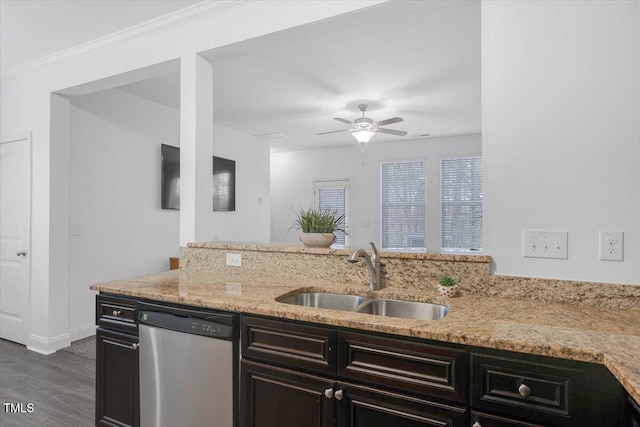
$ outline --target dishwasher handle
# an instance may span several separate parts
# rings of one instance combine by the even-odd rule
[[[199,335],[212,338],[228,340],[234,339],[236,334],[233,326],[216,320],[216,315],[212,314],[206,319],[190,316],[184,313],[177,313],[169,311],[140,310],[138,316],[139,324],[185,333]],[[224,317],[220,319],[224,321]]]

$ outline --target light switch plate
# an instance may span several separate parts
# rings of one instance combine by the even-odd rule
[[[568,231],[552,231],[530,230],[523,230],[523,257],[538,258],[568,259]]]

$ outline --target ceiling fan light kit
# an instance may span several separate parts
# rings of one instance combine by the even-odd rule
[[[382,128],[378,126],[401,122],[404,120],[400,117],[396,117],[374,123],[373,120],[364,116],[365,112],[368,108],[368,104],[360,104],[359,108],[362,113],[362,117],[357,119],[352,122],[342,118],[334,118],[334,120],[353,126],[349,129],[345,129],[320,133],[317,135],[322,135],[332,133],[350,131],[357,142],[364,144],[370,141],[373,136],[377,133],[383,133],[401,136],[405,136],[408,132]]]
[[[352,134],[357,141],[358,142],[362,144],[369,142],[371,138],[375,135],[375,132],[370,130],[358,130],[353,132],[352,133]]]

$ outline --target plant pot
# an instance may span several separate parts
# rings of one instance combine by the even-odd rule
[[[329,247],[336,241],[336,236],[332,233],[301,233],[300,240],[306,247]]]
[[[439,284],[437,286],[438,291],[444,296],[447,297],[454,297],[457,293],[458,289],[457,285],[451,286],[443,286]]]

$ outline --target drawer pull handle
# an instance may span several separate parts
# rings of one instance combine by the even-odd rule
[[[335,391],[334,395],[337,400],[342,400],[344,396],[344,394],[343,390],[339,390]]]
[[[334,392],[333,388],[329,388],[324,391],[324,395],[325,397],[330,399],[334,396]]]
[[[479,422],[475,422],[472,427],[482,427],[480,423]]]
[[[115,317],[119,317],[121,313],[121,311],[119,310],[113,310],[112,315]]]
[[[526,385],[525,384],[521,384],[518,389],[519,394],[524,397],[528,397],[531,393],[531,392],[530,388]]]
[[[138,349],[140,344],[138,343],[133,343],[131,347],[132,347],[133,350],[137,350]]]

